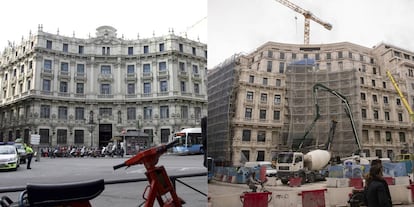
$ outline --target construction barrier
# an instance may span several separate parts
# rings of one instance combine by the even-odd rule
[[[270,192],[247,192],[249,193],[244,193],[244,194],[240,196],[240,198],[243,204],[243,207],[268,207],[268,203],[272,200],[272,193]]]
[[[312,190],[302,191],[299,195],[303,196],[302,197],[302,207],[324,207],[326,206],[325,199],[325,191],[326,193],[327,189],[321,189],[319,190]]]

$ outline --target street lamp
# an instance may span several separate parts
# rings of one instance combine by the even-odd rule
[[[89,129],[91,140],[91,147],[93,147],[94,140],[93,137],[93,133],[95,125],[93,118],[94,113],[91,109],[89,119]]]

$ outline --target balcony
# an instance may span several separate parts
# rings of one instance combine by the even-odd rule
[[[193,74],[192,77],[193,81],[201,81],[201,78],[200,74]]]
[[[98,79],[98,81],[105,81],[112,82],[113,80],[113,75],[111,74],[99,74]]]
[[[143,72],[141,77],[143,77],[140,79],[145,80],[152,80],[153,78],[153,76],[151,72]]]
[[[70,79],[70,75],[68,71],[59,71],[58,79],[61,80],[69,80]]]
[[[86,74],[84,73],[75,73],[75,78],[74,76],[76,82],[77,81],[86,81],[87,77],[86,79]]]
[[[128,73],[126,79],[126,81],[132,81],[136,82],[137,81],[137,77],[136,73]]]
[[[158,79],[163,78],[168,78],[168,71],[164,70],[166,71],[159,71],[158,74]]]
[[[100,94],[96,96],[99,98],[114,98],[114,95],[112,94]]]
[[[168,92],[159,92],[161,93],[157,93],[157,96],[168,96]]]
[[[125,95],[125,98],[137,98],[137,95],[135,94],[129,94]]]
[[[41,73],[41,77],[44,78],[48,78],[53,79],[54,77],[53,71],[51,69],[47,69],[43,68]]]
[[[58,96],[63,97],[68,97],[71,95],[69,93],[65,92],[60,92],[59,91]]]

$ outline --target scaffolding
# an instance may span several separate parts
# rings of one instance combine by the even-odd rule
[[[287,132],[285,133],[287,145],[292,149],[296,148],[305,135],[306,131],[315,118],[315,106],[312,89],[316,83],[320,83],[342,94],[348,99],[355,121],[357,132],[360,136],[362,124],[359,118],[361,113],[358,111],[359,87],[357,83],[356,73],[353,69],[338,71],[319,70],[316,66],[314,59],[306,59],[294,62],[287,67],[286,76],[286,81],[288,104],[289,111]],[[308,150],[322,147],[327,141],[329,135],[330,125],[332,120],[337,121],[336,131],[331,150],[335,156],[348,156],[358,149],[353,133],[351,124],[340,99],[330,93],[321,91],[316,96],[320,110],[320,117],[305,139],[303,144]]]

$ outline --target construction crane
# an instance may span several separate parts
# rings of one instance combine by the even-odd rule
[[[304,9],[298,6],[287,0],[274,0],[290,8],[296,12],[301,14],[305,17],[304,32],[304,44],[309,44],[310,28],[310,20],[312,20],[317,23],[323,26],[327,29],[330,30],[332,29],[332,25],[329,23],[325,22],[312,14],[311,12]]]
[[[397,92],[401,99],[406,109],[407,110],[412,121],[414,121],[414,113],[405,97],[399,87],[397,83],[389,70],[386,71],[387,76],[388,76]]]

